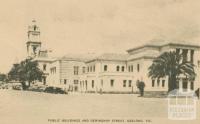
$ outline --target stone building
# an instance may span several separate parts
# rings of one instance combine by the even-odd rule
[[[148,43],[144,45],[127,50],[127,54],[123,54],[107,53],[100,55],[68,55],[61,57],[56,58],[52,58],[48,55],[49,51],[47,50],[42,50],[42,43],[40,40],[40,31],[34,20],[33,23],[28,29],[28,33],[27,50],[28,57],[32,57],[36,61],[38,61],[40,69],[44,71],[44,74],[42,83],[51,86],[61,87],[69,91],[74,92],[100,92],[123,93],[131,93],[137,91],[136,82],[140,80],[144,81],[146,86],[144,91],[167,91],[168,87],[168,82],[167,77],[158,79],[152,79],[148,77],[148,67],[152,64],[153,60],[161,54],[168,51],[175,51],[183,54],[183,61],[191,61],[195,66],[195,71],[197,75],[196,79],[194,81],[190,81],[184,76],[179,76],[179,88],[182,89],[194,90],[200,87],[199,77],[200,69],[200,46],[191,43],[181,42],[175,42],[160,40],[153,40]]]

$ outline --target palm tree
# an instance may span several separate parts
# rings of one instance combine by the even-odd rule
[[[152,64],[149,68],[149,77],[154,78],[159,78],[157,79],[168,76],[168,92],[177,88],[178,88],[178,77],[183,74],[184,75],[190,79],[190,80],[194,80],[196,74],[195,73],[194,68],[194,64],[191,62],[187,61],[183,61],[183,57],[181,54],[174,51],[169,51],[171,52],[166,52],[162,54],[154,60]]]

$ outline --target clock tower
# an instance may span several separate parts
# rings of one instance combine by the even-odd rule
[[[28,27],[28,41],[26,42],[27,48],[27,56],[33,58],[37,57],[41,48],[40,33],[39,27],[36,25],[36,21],[34,20],[33,20],[31,25],[29,26]]]

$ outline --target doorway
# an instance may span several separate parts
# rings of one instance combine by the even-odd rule
[[[183,91],[187,91],[188,87],[188,83],[187,79],[183,79],[183,86],[182,84]]]

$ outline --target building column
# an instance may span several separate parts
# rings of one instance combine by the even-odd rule
[[[183,89],[183,78],[180,78],[179,83],[179,91],[181,91],[182,93]]]
[[[195,61],[195,56],[194,58],[195,54],[195,51],[193,50],[191,50],[191,62],[194,63]]]
[[[82,91],[85,92],[85,81],[84,79],[83,84]]]
[[[188,61],[190,62],[191,60],[191,50],[188,49],[187,60]]]
[[[183,48],[182,50],[181,48],[179,53],[182,55],[183,55]],[[183,59],[181,59],[180,62],[181,64],[183,61]]]
[[[187,85],[187,91],[188,91],[192,90],[190,89],[191,83],[192,82],[188,80]]]

